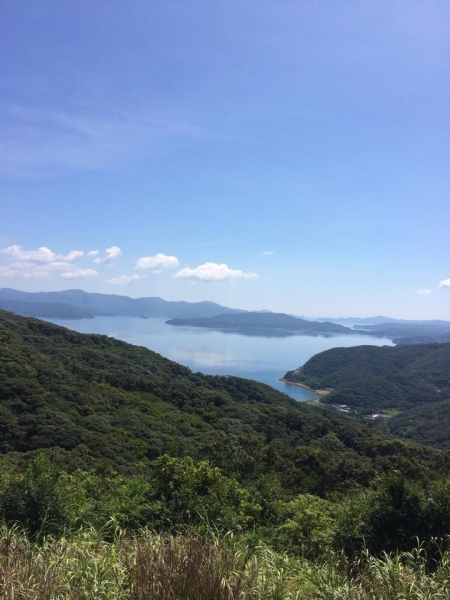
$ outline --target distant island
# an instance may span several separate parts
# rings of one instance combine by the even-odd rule
[[[450,342],[450,323],[446,321],[437,321],[417,321],[393,322],[363,325],[355,325],[353,329],[360,333],[384,337],[392,338],[394,343],[401,345],[424,343],[443,343]]]
[[[224,330],[253,331],[280,331],[293,333],[324,334],[350,334],[355,333],[352,329],[335,323],[309,321],[291,316],[283,313],[251,312],[233,314],[227,313],[205,318],[177,318],[166,321],[168,325],[196,327]]]

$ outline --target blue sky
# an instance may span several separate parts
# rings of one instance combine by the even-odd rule
[[[194,0],[37,2],[19,1],[0,5],[1,106],[0,139],[0,285],[31,291],[77,288],[93,291],[194,301],[206,299],[248,309],[268,309],[312,316],[365,316],[381,313],[404,318],[450,318],[450,5],[449,1],[261,0],[214,2]]]

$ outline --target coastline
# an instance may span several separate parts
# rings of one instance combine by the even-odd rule
[[[286,384],[301,387],[311,391],[315,393],[319,396],[324,396],[330,393],[326,390],[319,390],[313,389],[306,385],[301,383],[289,381],[284,378],[285,377],[281,377],[277,379]]]

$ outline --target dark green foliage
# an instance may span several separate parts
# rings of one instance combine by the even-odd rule
[[[394,410],[394,416],[385,421],[385,427],[391,432],[427,444],[450,449],[450,343],[393,347],[362,346],[351,348],[335,348],[314,356],[302,367],[285,375],[286,380],[304,383],[314,388],[331,388],[333,392],[321,400],[324,404],[346,404],[363,417],[372,413]]]
[[[444,398],[442,401],[430,403],[402,412],[390,419],[388,423],[389,430],[396,435],[415,440],[423,444],[444,448],[450,451],[450,401]]]
[[[146,526],[166,529],[180,526],[207,523],[217,528],[228,530],[248,529],[254,525],[262,508],[251,499],[250,492],[205,462],[196,463],[190,458],[179,459],[162,456],[145,476],[128,477],[114,472],[97,473],[78,470],[69,474],[62,469],[53,467],[43,453],[30,460],[26,470],[4,470],[0,490],[0,512],[5,522],[22,524],[33,535],[44,533],[60,534],[65,530],[72,530],[81,526],[91,526],[101,529],[108,524],[135,529]]]
[[[399,550],[410,551],[420,539],[431,547],[435,541],[447,542],[450,531],[450,483],[448,479],[429,485],[410,480],[398,471],[393,471],[385,475],[379,487],[373,492],[354,498],[341,513],[338,528],[340,540],[347,552],[359,552],[363,544],[371,552],[377,554]],[[340,544],[338,539],[335,543]]]
[[[236,530],[250,527],[258,516],[261,508],[257,503],[251,501],[251,497],[249,491],[241,487],[235,480],[225,477],[218,468],[213,468],[204,461],[196,463],[189,457],[180,460],[164,456],[157,461],[151,481],[153,499],[159,502],[158,519],[165,525],[171,525],[194,524],[206,520],[213,525],[230,530]]]
[[[76,515],[82,511],[82,505],[79,486],[70,485],[74,482],[63,473],[53,470],[50,466],[44,455],[40,455],[30,461],[26,470],[18,473],[3,471],[0,492],[0,508],[3,519],[10,523],[18,523],[26,527],[29,532],[34,535],[40,532],[60,533],[65,528],[69,528],[75,525],[77,520]]]
[[[338,515],[341,510],[339,505],[312,495],[300,495],[288,503],[280,506],[280,517],[281,524],[268,533],[272,538],[272,542],[277,549],[315,559],[322,557],[335,545],[338,537]]]

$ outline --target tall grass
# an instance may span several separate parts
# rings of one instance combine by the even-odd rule
[[[273,551],[265,545],[228,535],[201,535],[193,531],[178,535],[158,534],[148,531],[133,535],[117,530],[113,541],[105,541],[103,536],[93,530],[80,531],[68,538],[40,540],[39,544],[31,542],[21,530],[4,526],[0,532],[0,600],[260,600],[310,600],[314,599],[359,600],[403,600],[450,599],[450,555],[444,552],[434,569],[429,570],[429,560],[420,546],[417,551],[376,558],[366,553],[351,563],[343,555],[331,553],[319,564]]]

